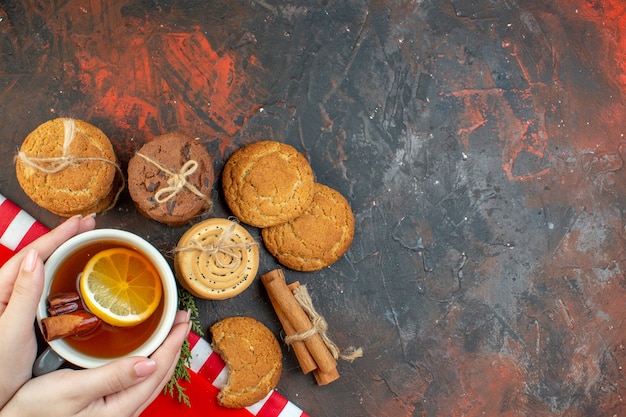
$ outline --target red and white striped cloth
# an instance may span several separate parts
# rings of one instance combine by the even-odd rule
[[[192,332],[189,336],[192,355],[190,367],[190,382],[181,381],[190,399],[191,407],[188,407],[177,400],[167,395],[161,395],[142,413],[142,417],[168,417],[172,416],[191,417],[205,417],[209,416],[224,417],[308,417],[310,416],[276,391],[271,391],[264,399],[253,405],[242,409],[228,409],[217,405],[217,395],[226,380],[227,371],[221,357],[212,350],[208,341]]]
[[[217,405],[217,395],[226,380],[226,370],[225,365],[220,356],[213,352],[208,341],[191,332],[189,338],[192,354],[192,358],[190,366],[190,382],[181,381],[190,400],[191,407],[186,406],[167,394],[160,394],[151,405],[142,413],[141,417],[169,417],[174,416],[191,417],[310,417],[306,413],[275,391],[270,392],[264,399],[249,407],[241,409],[228,409]],[[49,230],[30,215],[5,197],[0,194],[0,266],[6,262],[13,254],[32,241],[44,234]]]
[[[4,196],[0,194],[0,265],[4,264],[13,254],[32,241],[47,232],[47,228],[37,221],[29,214],[21,209],[11,201]]]

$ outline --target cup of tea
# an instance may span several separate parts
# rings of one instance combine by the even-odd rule
[[[87,331],[48,341],[49,348],[36,360],[33,372],[40,375],[56,369],[65,361],[82,368],[94,368],[119,358],[131,356],[149,356],[162,344],[172,328],[178,307],[178,301],[176,281],[171,268],[160,252],[151,244],[139,236],[130,232],[116,229],[95,229],[72,237],[57,248],[44,264],[45,275],[44,288],[37,310],[37,322],[43,334],[47,337],[43,320],[57,313],[51,312],[50,297],[57,299],[57,295],[80,294],[80,275],[90,259],[103,251],[113,249],[130,251],[148,263],[159,276],[161,285],[161,294],[159,304],[150,316],[136,325],[128,326],[119,326],[100,321]],[[78,311],[69,313],[78,318],[79,313],[92,314],[82,298],[78,303]]]

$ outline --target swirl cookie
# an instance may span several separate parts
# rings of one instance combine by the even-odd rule
[[[254,404],[264,398],[278,383],[282,370],[282,353],[277,340],[270,330],[257,320],[247,317],[230,317],[217,322],[209,328],[212,336],[212,348],[224,361],[227,367],[227,380],[217,397],[218,405],[229,408],[243,408]]]
[[[213,218],[198,223],[185,232],[178,242],[174,261],[175,273],[178,280],[190,293],[200,298],[218,300],[234,297],[249,287],[256,276],[259,264],[259,250],[258,245],[247,231],[238,223],[222,218]]]
[[[25,138],[15,160],[16,177],[22,189],[36,204],[59,216],[68,217],[78,214],[96,213],[106,210],[114,204],[123,184],[122,176],[113,147],[107,136],[98,128],[84,121],[66,118],[57,118],[41,124]]]
[[[288,222],[276,226],[265,228],[261,231],[264,244],[268,250],[282,264],[291,269],[299,271],[313,271],[321,269],[337,261],[347,250],[351,244],[354,233],[354,217],[348,202],[339,192],[327,186],[316,183],[313,200],[303,214]]]
[[[195,139],[182,133],[170,132],[156,137],[142,146],[130,160],[128,166],[128,174],[129,192],[139,213],[156,221],[172,226],[182,226],[212,208],[210,197],[214,180],[213,160],[205,148]]]
[[[283,223],[296,217],[309,205],[313,197],[314,174],[306,158],[292,146],[273,141],[261,141],[246,146],[236,151],[227,161],[224,168],[222,178],[225,199],[232,212],[240,221],[256,227],[267,227]]]

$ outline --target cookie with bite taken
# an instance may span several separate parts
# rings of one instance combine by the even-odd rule
[[[220,391],[217,398],[219,405],[229,408],[243,408],[254,404],[264,398],[278,383],[282,370],[282,352],[277,340],[273,334],[264,324],[250,317],[237,316],[226,318],[216,323],[209,328],[212,336],[212,348],[225,362],[227,370],[227,381]]]

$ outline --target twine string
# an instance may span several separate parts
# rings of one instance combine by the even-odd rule
[[[111,164],[119,171],[121,170],[118,164],[106,158],[94,157],[78,157],[70,153],[70,147],[76,137],[76,124],[74,119],[67,118],[63,120],[64,128],[64,138],[62,150],[62,155],[55,157],[36,157],[27,155],[24,151],[19,151],[16,158],[25,164],[47,174],[52,174],[57,173],[71,166],[75,166],[80,162],[99,161]]]
[[[170,176],[167,182],[169,186],[158,190],[155,196],[155,200],[159,203],[163,203],[168,201],[181,191],[187,182],[187,177],[191,176],[196,170],[199,164],[194,160],[190,160],[185,162],[178,173]]]
[[[190,176],[195,173],[198,167],[198,162],[194,160],[187,160],[180,169],[178,173],[172,171],[163,166],[157,161],[138,151],[136,154],[155,166],[161,171],[168,175],[169,177],[167,181],[168,186],[160,189],[156,192],[154,197],[156,202],[160,204],[167,202],[173,198],[184,188],[186,188],[194,194],[209,204],[211,204],[210,199],[186,179]]]
[[[363,356],[362,348],[358,348],[350,347],[342,352],[338,347],[330,338],[327,333],[328,329],[328,325],[324,317],[315,310],[312,300],[305,285],[299,285],[293,292],[295,298],[298,303],[305,312],[311,321],[312,327],[307,331],[286,336],[284,341],[289,345],[296,341],[304,341],[312,337],[316,334],[319,334],[324,343],[332,355],[336,359],[342,359],[351,362]]]

